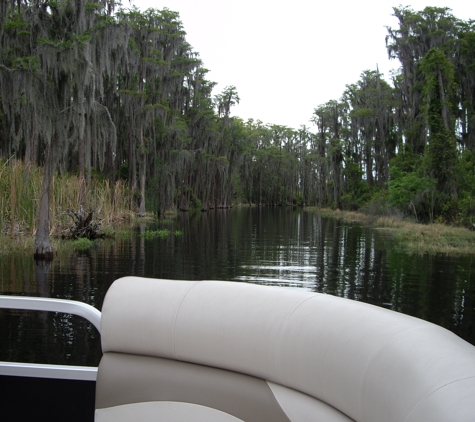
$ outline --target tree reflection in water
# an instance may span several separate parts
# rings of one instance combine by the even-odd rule
[[[132,235],[98,241],[88,251],[60,250],[51,263],[35,263],[30,254],[0,257],[0,293],[65,298],[86,302],[100,309],[106,290],[115,279],[128,275],[174,279],[206,279],[229,280],[307,289],[366,302],[422,318],[444,326],[475,345],[475,275],[474,257],[426,256],[409,255],[396,248],[387,232],[357,225],[351,226],[288,207],[284,208],[240,208],[229,210],[211,210],[205,213],[181,213],[172,221],[138,225]],[[35,312],[0,311],[0,360],[89,365],[96,365],[100,357],[99,336],[94,327],[79,317]],[[168,237],[147,239],[139,233],[160,228],[165,224],[171,230]],[[174,236],[174,229],[182,230],[183,236]]]

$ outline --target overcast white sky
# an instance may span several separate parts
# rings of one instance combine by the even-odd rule
[[[345,89],[345,85],[357,82],[362,70],[375,70],[377,64],[381,73],[388,77],[390,69],[399,67],[399,62],[388,60],[385,44],[386,26],[397,27],[397,19],[392,16],[392,6],[400,6],[401,0],[209,0],[131,0],[141,11],[150,8],[161,9],[166,8],[179,12],[187,36],[187,40],[200,55],[205,67],[210,70],[208,79],[218,83],[213,92],[218,95],[228,85],[236,86],[241,102],[232,111],[232,115],[297,128],[304,124],[311,127],[310,121],[314,108],[332,99],[338,100]],[[457,18],[464,20],[475,19],[475,2],[471,0],[413,0],[402,3],[418,11],[427,6],[450,7]],[[122,0],[125,7],[129,0]]]

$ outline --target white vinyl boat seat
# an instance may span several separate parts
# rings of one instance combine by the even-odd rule
[[[101,330],[103,357],[99,366],[96,389],[96,422],[145,421],[245,421],[249,422],[312,421],[402,422],[417,421],[475,421],[475,347],[443,328],[419,319],[356,301],[294,289],[221,281],[180,281],[125,277],[113,283],[106,295],[102,311]]]

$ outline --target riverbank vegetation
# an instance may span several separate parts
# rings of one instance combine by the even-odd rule
[[[312,115],[313,126],[295,129],[250,119],[246,121],[231,115],[232,107],[241,100],[234,85],[213,95],[214,82],[207,79],[207,69],[189,43],[178,13],[168,10],[115,9],[112,0],[42,0],[34,4],[23,0],[8,0],[0,3],[0,146],[1,170],[10,172],[9,184],[1,192],[2,230],[12,236],[16,230],[36,234],[35,251],[37,258],[53,255],[49,235],[60,229],[53,222],[67,209],[91,208],[106,221],[113,220],[118,200],[128,212],[143,216],[147,210],[160,213],[229,207],[235,204],[315,206],[352,211],[364,209],[382,216],[409,216],[419,222],[438,222],[475,228],[475,21],[455,18],[449,8],[429,7],[417,12],[408,7],[393,8],[399,27],[389,28],[386,43],[389,56],[400,63],[400,71],[386,78],[376,69],[363,71],[358,81],[348,84],[341,98],[316,106]]]
[[[358,224],[368,226],[377,229],[386,230],[397,243],[401,249],[409,253],[413,253],[422,254],[426,253],[435,254],[475,254],[475,231],[471,231],[464,227],[456,227],[438,223],[421,224],[409,219],[403,219],[396,217],[380,216],[351,211],[334,210],[325,208],[308,207],[304,209],[308,212],[313,212],[323,217],[334,218],[346,224]]]
[[[69,235],[72,228],[76,227],[77,220],[71,220],[71,215],[79,215],[80,209],[85,209],[84,215],[92,213],[91,218],[98,230],[105,234],[111,234],[114,228],[122,224],[130,222],[134,217],[131,194],[126,182],[118,180],[112,187],[106,179],[94,178],[88,188],[85,200],[80,201],[80,179],[75,175],[65,174],[54,176],[52,183],[50,209],[51,222],[50,227],[50,233],[54,238],[71,237],[79,237]],[[22,239],[17,245],[20,249],[33,245],[27,239],[35,234],[38,228],[39,201],[43,177],[43,168],[34,166],[28,167],[23,162],[15,160],[5,161],[0,158],[0,218],[1,236],[11,239]],[[0,243],[6,243],[4,238]]]

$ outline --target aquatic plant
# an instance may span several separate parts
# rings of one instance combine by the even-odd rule
[[[93,245],[95,243],[91,240],[87,238],[80,238],[78,239],[73,241],[73,244],[75,248],[82,251],[90,249]]]
[[[170,230],[166,229],[163,229],[159,230],[147,230],[139,235],[142,237],[149,240],[157,237],[164,238],[168,237],[170,233]]]

